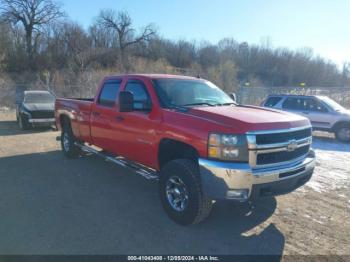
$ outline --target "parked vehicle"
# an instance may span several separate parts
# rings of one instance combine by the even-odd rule
[[[248,201],[250,199],[287,193],[305,184],[311,178],[315,164],[315,154],[310,148],[312,140],[310,123],[308,119],[297,115],[259,107],[238,105],[224,92],[209,81],[190,77],[166,75],[122,75],[107,77],[103,80],[94,99],[84,100],[58,98],[55,105],[57,126],[62,130],[60,138],[63,152],[69,158],[79,157],[81,150],[94,153],[114,163],[133,168],[136,172],[149,179],[159,179],[159,193],[162,204],[169,217],[181,224],[191,224],[200,222],[209,215],[214,200]]]
[[[23,100],[18,103],[16,107],[16,115],[19,126],[23,131],[31,127],[42,126],[50,126],[55,124],[54,109],[55,99],[54,95],[47,91],[25,91],[24,94]]]
[[[334,133],[336,137],[339,141],[346,142],[350,142],[350,110],[346,109],[330,98],[325,96],[312,96],[290,95],[270,95],[262,104],[263,106],[287,111],[307,117],[311,122],[313,129],[323,131]]]

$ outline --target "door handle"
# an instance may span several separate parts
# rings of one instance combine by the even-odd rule
[[[117,116],[116,119],[117,122],[121,122],[125,120],[124,117],[120,116]]]
[[[92,115],[95,116],[100,116],[100,113],[98,112],[92,112]]]

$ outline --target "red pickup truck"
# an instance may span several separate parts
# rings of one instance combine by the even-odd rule
[[[192,224],[200,222],[208,216],[214,200],[223,200],[246,201],[260,197],[271,196],[288,193],[303,185],[311,178],[315,165],[315,155],[311,148],[312,138],[312,131],[310,123],[306,118],[291,113],[259,107],[239,105],[220,89],[210,82],[199,78],[169,75],[134,74],[107,77],[100,83],[95,99],[56,99],[55,114],[57,126],[62,131],[61,138],[62,150],[68,158],[76,158],[84,151],[97,154],[114,163],[135,169],[137,173],[149,179],[158,179],[160,199],[168,216],[180,224]]]

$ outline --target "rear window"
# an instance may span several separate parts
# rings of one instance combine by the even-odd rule
[[[304,110],[304,99],[295,97],[289,97],[284,101],[283,106],[284,109],[297,110]]]
[[[100,95],[98,99],[98,104],[103,105],[101,106],[113,107],[116,101],[117,97],[120,87],[121,81],[115,81],[111,82],[106,82],[102,88]]]
[[[282,100],[282,97],[270,97],[266,100],[265,105],[267,107],[272,107],[276,105],[276,104]]]

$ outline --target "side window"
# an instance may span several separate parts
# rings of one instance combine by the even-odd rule
[[[328,112],[328,111],[325,106],[320,103],[320,102],[315,99],[311,98],[307,98],[309,99],[305,99],[305,108],[307,111],[320,112]]]
[[[112,82],[106,82],[102,88],[100,95],[98,99],[98,104],[103,105],[101,106],[113,107],[115,103],[116,102],[120,87],[121,81],[114,81]]]
[[[126,86],[125,91],[129,91],[133,94],[134,98],[134,109],[137,110],[144,110],[148,107],[150,106],[151,102],[150,98],[148,94],[145,86],[139,81],[129,81]]]
[[[267,107],[272,107],[276,105],[277,103],[281,101],[282,97],[269,97],[266,101],[264,105]]]
[[[283,109],[298,110],[304,110],[304,99],[295,97],[289,97],[284,101],[283,105]]]

